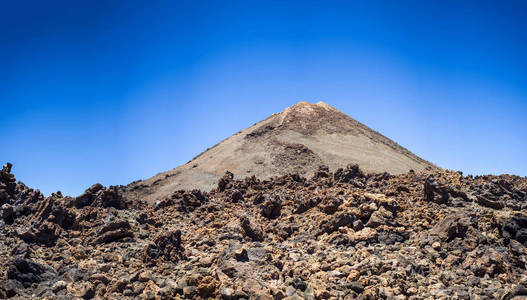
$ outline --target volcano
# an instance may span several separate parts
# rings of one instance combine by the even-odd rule
[[[219,178],[227,171],[232,172],[237,180],[254,174],[257,178],[266,179],[291,173],[297,173],[302,176],[311,177],[321,164],[332,170],[351,164],[357,164],[364,171],[370,173],[386,172],[395,175],[410,171],[435,170],[439,167],[415,155],[405,148],[326,103],[320,102],[313,104],[306,102],[300,102],[279,113],[274,114],[250,127],[235,134],[203,152],[184,165],[144,180],[134,182],[128,186],[127,197],[146,200],[152,202],[163,199],[178,189],[197,189],[208,191],[216,187]]]
[[[76,197],[54,193],[48,197],[16,180],[10,162],[0,168],[0,258],[0,298],[31,299],[325,299],[524,299],[527,294],[527,178],[511,175],[464,176],[462,172],[441,169],[419,158],[390,140],[324,103],[299,103],[227,139],[177,169],[125,186],[104,186],[98,182]]]

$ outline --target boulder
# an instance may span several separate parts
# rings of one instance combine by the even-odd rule
[[[232,192],[231,197],[231,201],[234,203],[238,202],[243,200],[243,195],[241,191],[237,189],[234,189]]]
[[[517,214],[509,218],[506,218],[499,220],[500,226],[500,231],[503,237],[507,239],[512,239],[516,240],[521,243],[527,242],[527,216],[521,214]]]
[[[89,188],[82,194],[73,199],[72,203],[75,207],[80,208],[87,206],[105,207],[113,207],[119,209],[123,209],[127,207],[127,204],[116,186],[110,186],[109,188],[105,188],[102,184],[96,183]]]
[[[260,242],[264,240],[263,233],[258,229],[253,226],[247,216],[241,216],[239,219],[241,227],[246,236],[253,240],[254,241],[258,241]]]
[[[220,192],[224,191],[224,190],[232,187],[231,183],[233,180],[234,174],[228,171],[219,179],[218,184],[217,190]]]
[[[336,182],[349,183],[354,179],[356,178],[360,178],[364,177],[364,175],[357,164],[349,164],[345,169],[341,168],[337,169],[334,174],[334,179]]]
[[[282,200],[280,196],[276,194],[273,198],[269,199],[266,200],[261,206],[261,215],[269,219],[275,219],[279,217],[281,213],[282,205]]]
[[[12,223],[14,218],[14,211],[13,206],[6,203],[1,206],[1,211],[2,219],[3,219],[5,223]]]
[[[54,281],[57,277],[57,273],[52,267],[34,262],[33,261],[20,258],[17,258],[9,264],[7,272],[7,278],[19,281],[23,286],[27,288],[33,283],[39,283],[45,281]]]
[[[37,243],[50,245],[54,244],[60,235],[61,231],[60,227],[56,224],[46,221],[36,224],[32,225],[27,229],[18,231],[18,235],[21,239],[27,243]]]
[[[208,202],[208,197],[199,190],[195,189],[191,191],[179,190],[175,192],[167,199],[161,202],[156,205],[156,209],[158,209],[172,205],[176,204],[178,211],[185,212],[192,212],[197,208]]]
[[[351,225],[355,221],[354,215],[349,212],[345,211],[333,215],[330,219],[326,219],[322,220],[319,226],[319,230],[317,232],[317,236],[325,233],[331,233],[335,231],[340,227]]]
[[[456,238],[464,238],[466,233],[468,229],[471,225],[471,221],[469,216],[464,213],[459,213],[455,214],[449,215],[442,220],[431,230],[431,234],[436,235],[443,241],[448,242]]]
[[[326,197],[319,205],[319,209],[326,214],[333,214],[337,211],[339,207],[343,202],[344,201],[340,198],[334,197]]]
[[[124,220],[117,221],[111,222],[105,225],[98,231],[97,236],[93,241],[92,244],[96,245],[97,244],[108,243],[112,242],[128,237],[133,237],[134,235],[132,231],[131,232],[131,227],[128,221]]]
[[[161,259],[168,261],[177,261],[185,258],[184,251],[181,238],[182,234],[180,230],[171,230],[173,231],[164,232],[159,234],[154,237],[153,242],[149,244],[144,248],[143,253],[143,259],[146,263],[154,260]]]

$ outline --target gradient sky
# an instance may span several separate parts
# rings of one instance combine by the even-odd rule
[[[418,155],[444,168],[461,170],[466,174],[509,173],[527,176],[527,1],[393,1],[261,1],[3,1],[0,15],[0,162],[11,161],[17,179],[48,194],[57,190],[75,196],[97,181],[105,185],[124,184],[150,176],[185,163],[210,146],[268,116],[300,101],[324,101],[394,140]]]

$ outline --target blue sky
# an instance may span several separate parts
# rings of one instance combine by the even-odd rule
[[[444,168],[460,170],[467,174],[509,173],[527,176],[527,5],[525,1],[127,1],[11,1],[2,3],[0,14],[0,160],[14,162],[14,172],[19,180],[48,194],[57,190],[76,196],[96,181],[108,185],[129,183],[181,165],[210,146],[268,116],[300,101],[324,101],[389,137],[418,155]]]

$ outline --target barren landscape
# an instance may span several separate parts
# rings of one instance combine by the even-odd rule
[[[273,176],[281,176],[293,172],[310,178],[320,165],[326,165],[332,170],[351,164],[358,164],[366,172],[388,172],[392,174],[406,173],[410,170],[439,169],[434,165],[420,158],[401,146],[329,105],[322,102],[316,103],[300,102],[279,113],[274,114],[246,129],[235,134],[203,152],[186,164],[148,179],[132,183],[130,187],[139,194],[128,193],[126,198],[134,198],[152,202],[164,199],[177,189],[200,189],[208,192],[215,187],[219,178],[227,171],[232,172],[237,180],[253,175],[260,179],[268,179]]]
[[[520,299],[527,294],[527,178],[511,175],[473,176],[440,168],[426,161],[326,104],[300,103],[241,132],[213,147],[183,166],[149,179],[122,186],[93,185],[81,195],[73,197],[58,192],[48,197],[15,179],[16,166],[6,163],[0,172],[0,257],[0,298],[83,299],[453,299]]]

